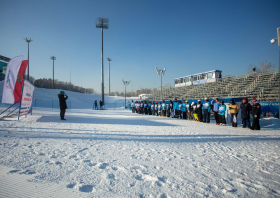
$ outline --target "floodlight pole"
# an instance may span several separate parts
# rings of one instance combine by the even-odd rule
[[[109,71],[109,75],[108,73],[109,77],[109,97],[110,95],[110,61],[113,61],[109,58],[107,58],[107,60],[109,63],[109,69],[108,67]]]
[[[278,72],[280,76],[280,27],[278,28],[277,29],[277,38],[271,40],[271,43],[274,44],[276,39],[278,39],[278,43],[279,53],[279,71]],[[280,79],[279,82],[279,115],[278,119],[280,119]]]
[[[102,100],[103,104],[105,104],[104,97],[104,78],[103,61],[103,28],[108,29],[109,27],[109,22],[108,18],[106,18],[100,17],[96,19],[96,28],[101,28],[101,86]]]
[[[29,80],[29,43],[33,41],[33,40],[30,39],[32,38],[28,39],[27,40],[27,36],[26,38],[23,39],[28,43],[28,74],[27,78],[28,76],[28,82]]]
[[[125,110],[127,108],[126,105],[126,86],[129,85],[130,81],[126,81],[122,80],[124,85],[125,85]]]
[[[52,89],[54,89],[54,60],[56,60],[56,58],[57,57],[53,56],[51,58],[53,61],[53,80]]]
[[[157,67],[155,67],[158,74],[159,75],[161,76],[161,100],[163,100],[162,91],[162,77],[164,74],[166,69],[165,68],[162,70],[158,70]]]

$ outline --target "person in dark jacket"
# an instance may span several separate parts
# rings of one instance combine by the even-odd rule
[[[211,101],[211,105],[213,105],[213,109],[216,122],[216,126],[217,125],[221,124],[219,122],[219,117],[218,113],[219,109],[219,100],[217,97],[216,99]]]
[[[244,98],[241,105],[240,104],[241,115],[243,127],[241,128],[246,128],[246,127],[250,128],[250,117],[251,105],[248,103],[247,98]]]
[[[201,122],[203,122],[202,111],[202,105],[201,100],[198,100],[197,106],[197,110],[198,120]]]
[[[60,91],[60,94],[58,94],[60,109],[60,114],[61,120],[67,120],[63,117],[65,117],[65,113],[67,108],[66,99],[67,101],[68,97],[64,92],[65,91]]]
[[[259,101],[255,100],[252,100],[253,105],[252,106],[252,111],[251,113],[253,117],[253,121],[252,125],[251,130],[260,130],[259,119],[260,119],[261,109],[261,104],[260,106]]]
[[[170,117],[170,113],[172,117],[173,105],[173,103],[170,99],[167,111],[167,117]]]
[[[100,110],[103,110],[103,101],[100,100],[99,102],[100,106]]]

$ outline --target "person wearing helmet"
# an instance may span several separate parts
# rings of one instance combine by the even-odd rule
[[[162,117],[165,117],[166,115],[166,107],[165,100],[163,100],[162,103]]]
[[[197,106],[197,110],[198,120],[201,122],[203,122],[202,115],[202,107],[201,100],[198,100]]]
[[[60,109],[60,114],[61,120],[67,120],[63,117],[65,117],[65,113],[67,108],[66,100],[68,99],[68,96],[66,95],[64,91],[60,91],[60,94],[58,94]]]
[[[170,99],[168,106],[167,113],[167,117],[171,117],[170,116],[172,117],[173,107],[173,103]]]
[[[192,120],[193,119],[191,113],[192,109],[191,105],[187,99],[186,102],[186,109],[187,113],[188,117],[187,115],[188,119],[188,120]]]
[[[205,98],[205,103],[204,103],[202,108],[203,114],[203,122],[205,123],[207,123],[205,122],[210,123],[210,112],[211,108],[210,103],[208,99],[209,98]]]

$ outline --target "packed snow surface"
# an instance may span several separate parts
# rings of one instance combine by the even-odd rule
[[[33,110],[33,115],[23,116],[18,122],[16,118],[8,118],[0,121],[0,197],[121,197],[152,198],[185,197],[280,197],[280,160],[279,145],[280,139],[279,120],[272,118],[261,119],[261,131],[256,131],[228,126],[216,126],[213,120],[208,124],[191,121],[160,117],[135,114],[123,109],[124,97],[105,97],[106,110],[92,110],[94,100],[101,100],[100,96],[95,94],[91,95],[65,91],[69,97],[67,105],[73,108],[66,110],[66,121],[60,121],[57,95],[60,90],[52,90],[36,88],[35,92],[36,106]],[[2,94],[3,81],[0,81],[0,94]]]
[[[11,119],[0,121],[0,186],[0,197],[109,197],[256,197],[280,197],[280,160],[279,145],[280,139],[279,120],[273,118],[261,119],[262,131],[255,131],[227,126],[217,126],[213,123],[207,124],[191,121],[135,114],[125,110],[108,110],[104,111],[83,109],[67,110],[66,115],[66,121],[60,121],[58,109],[40,108],[36,107],[33,112],[33,116],[21,117],[19,121]]]

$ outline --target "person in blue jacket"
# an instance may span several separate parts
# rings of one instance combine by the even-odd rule
[[[216,122],[216,125],[219,125],[219,114],[218,114],[220,103],[219,104],[219,100],[217,97],[216,99],[211,101],[212,106],[213,104],[213,109]]]
[[[208,99],[209,98],[205,98],[205,103],[204,103],[202,108],[203,114],[203,123],[210,123],[210,112],[211,108],[210,103]]]
[[[180,109],[179,108],[179,104],[176,98],[173,105],[174,112],[174,116],[175,118],[179,118],[179,113]]]
[[[186,119],[186,104],[184,100],[183,101],[182,108],[181,108],[183,116],[183,119]]]
[[[219,122],[221,126],[226,126],[225,114],[226,110],[226,106],[224,105],[224,101],[220,101],[219,104],[220,102],[219,112],[218,110],[219,118]]]
[[[162,117],[165,117],[166,115],[166,107],[165,100],[163,100],[162,103]]]
[[[152,115],[151,110],[151,101],[149,101],[147,109],[148,111],[148,115]]]
[[[152,102],[151,107],[151,112],[153,116],[154,114],[154,105],[155,107],[154,102]]]

